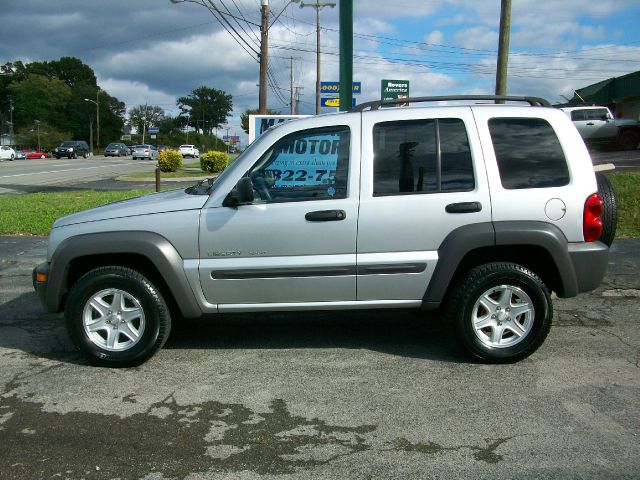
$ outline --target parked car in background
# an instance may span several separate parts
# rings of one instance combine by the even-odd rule
[[[15,159],[19,160],[21,159],[25,159],[26,157],[25,153],[21,150],[16,150],[16,154]]]
[[[114,156],[120,157],[121,156],[126,156],[130,155],[130,150],[128,146],[122,143],[111,143],[105,148],[104,155],[105,157]]]
[[[84,141],[63,141],[59,147],[54,148],[52,152],[56,159],[63,157],[72,158],[76,158],[81,155],[84,158],[88,158],[89,148],[88,144]]]
[[[158,152],[157,148],[153,145],[147,144],[135,145],[132,155],[133,160],[139,159],[156,160],[158,157]]]
[[[12,161],[16,158],[16,153],[14,149],[8,146],[0,146],[0,161],[2,161],[6,159]]]
[[[578,107],[567,107],[561,109],[571,120],[586,143],[599,143],[612,144],[623,150],[635,150],[640,142],[640,126],[638,120],[621,118],[615,119],[608,107],[598,106],[580,106]]]
[[[191,158],[199,157],[199,150],[193,145],[181,145],[179,148],[179,153],[184,157],[193,157]]]
[[[159,145],[158,148],[158,152],[162,152],[163,150],[170,149],[171,147],[164,145]]]
[[[32,150],[30,150],[25,152],[25,157],[28,159],[35,159],[39,158],[42,159],[49,158],[52,156],[47,152],[42,150],[36,149]]]

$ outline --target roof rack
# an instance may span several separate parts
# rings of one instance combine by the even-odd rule
[[[551,107],[551,104],[543,98],[527,96],[509,96],[487,95],[454,95],[450,96],[432,96],[408,98],[402,98],[390,100],[381,100],[363,103],[349,110],[349,112],[361,112],[368,108],[371,110],[377,110],[380,106],[387,105],[397,105],[403,103],[436,102],[443,101],[461,101],[482,100],[505,101],[514,101],[527,102],[532,106],[547,107]]]

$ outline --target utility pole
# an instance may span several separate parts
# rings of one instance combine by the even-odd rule
[[[500,26],[498,52],[496,76],[496,81],[495,94],[502,96],[506,95],[507,89],[507,75],[508,59],[510,36],[511,8],[511,0],[501,0],[501,5]],[[502,101],[498,101],[498,103],[503,103]]]
[[[99,118],[100,120],[99,107],[99,95],[100,89],[99,87],[96,93],[96,129],[97,127],[96,140],[97,146],[96,148],[99,154],[100,146],[100,125]]]
[[[330,2],[320,3],[318,0],[314,3],[307,3],[301,2],[300,8],[307,7],[312,7],[316,9],[316,31],[317,43],[316,54],[317,60],[316,97],[316,115],[320,114],[320,92],[321,64],[320,37],[320,10],[324,7],[329,7],[334,8],[337,3]]]
[[[145,144],[146,123],[147,119],[147,104],[145,104],[145,107],[143,121],[143,127],[142,144]]]
[[[267,83],[268,61],[268,34],[269,26],[268,22],[269,18],[269,5],[268,0],[261,0],[261,28],[260,61],[259,104],[259,114],[266,114],[267,104]]]
[[[353,0],[341,0],[339,10],[339,51],[340,55],[339,59],[340,83],[339,105],[340,111],[346,111],[350,109],[352,105],[353,93]]]
[[[293,82],[294,84],[293,63],[293,57],[290,57],[290,114],[293,114],[294,110],[293,100],[294,98],[294,89]]]
[[[300,110],[300,91],[305,87],[296,86],[295,89],[295,114],[298,115]]]

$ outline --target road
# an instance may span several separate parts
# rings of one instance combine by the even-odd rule
[[[0,479],[70,478],[103,479],[428,479],[468,478],[479,479],[637,479],[640,471],[640,282],[640,240],[616,240],[605,282],[596,291],[573,299],[555,300],[554,325],[544,345],[531,357],[515,365],[485,365],[470,363],[454,344],[447,324],[439,318],[426,320],[405,312],[343,312],[278,315],[242,315],[176,323],[166,347],[141,367],[117,370],[91,367],[71,349],[60,315],[44,314],[31,287],[31,268],[45,257],[46,239],[35,237],[0,237]]]
[[[0,194],[7,193],[22,193],[40,191],[50,191],[74,188],[91,188],[100,189],[100,182],[109,179],[128,173],[142,171],[154,171],[157,162],[119,158],[97,156],[87,159],[72,159],[16,160],[12,162],[7,161],[0,163]],[[124,183],[123,188],[136,188]],[[105,184],[106,189],[113,189]]]

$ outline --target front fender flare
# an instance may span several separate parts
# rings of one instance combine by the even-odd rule
[[[169,288],[182,315],[187,318],[193,318],[201,316],[202,312],[185,274],[183,260],[175,248],[167,239],[156,233],[143,231],[119,231],[113,232],[83,234],[67,238],[56,248],[50,263],[45,302],[46,310],[52,312],[59,312],[63,307],[61,303],[62,299],[67,290],[66,282],[71,262],[75,259],[87,256],[106,254],[137,254],[143,256],[152,262]]]

